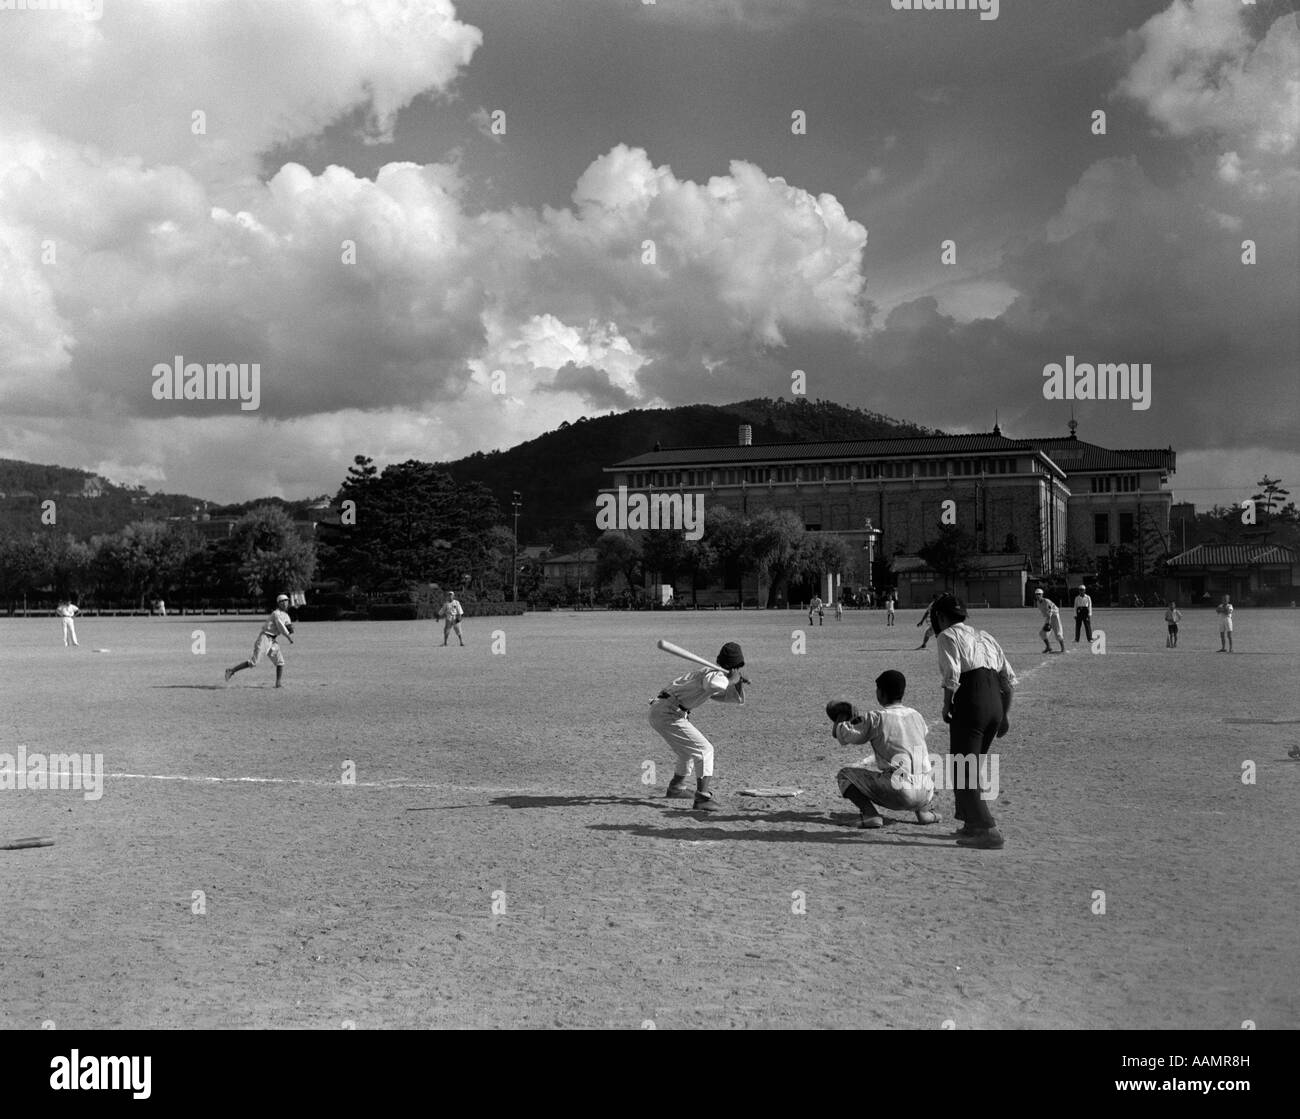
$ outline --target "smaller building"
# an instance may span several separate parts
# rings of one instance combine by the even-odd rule
[[[969,605],[994,608],[1011,608],[1025,605],[1030,563],[1028,554],[981,554],[972,558],[973,570],[971,574],[951,580],[932,570],[920,557],[913,555],[898,555],[893,557],[892,564],[900,608],[925,608],[935,594],[950,590]]]
[[[1228,594],[1239,604],[1288,601],[1297,596],[1296,583],[1297,550],[1283,545],[1201,544],[1168,559],[1164,597],[1186,603],[1217,602],[1221,595]]]
[[[546,558],[543,562],[543,572],[545,583],[551,587],[571,586],[577,588],[594,586],[597,562],[597,552],[595,548],[585,548],[575,552]]]

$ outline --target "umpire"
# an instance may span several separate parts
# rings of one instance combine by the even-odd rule
[[[994,739],[1004,736],[1009,728],[1008,715],[1016,678],[998,642],[991,635],[968,626],[966,606],[951,594],[942,594],[930,608],[931,624],[934,629],[944,695],[943,719],[949,725],[950,751],[955,769],[973,754],[977,764],[965,766],[966,784],[975,776],[974,788],[954,788],[955,816],[964,825],[957,833],[959,846],[998,850],[1005,842],[982,795],[978,780],[979,763]]]
[[[1075,642],[1079,643],[1081,630],[1085,630],[1090,645],[1092,641],[1092,600],[1088,594],[1086,585],[1081,585],[1076,596],[1073,601],[1075,612]]]

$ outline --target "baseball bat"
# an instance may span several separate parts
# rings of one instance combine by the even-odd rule
[[[14,850],[50,846],[54,845],[54,840],[42,837],[27,837],[17,839],[4,844],[0,844],[0,850]]]
[[[719,665],[693,653],[674,643],[663,639],[658,639],[657,646],[660,650],[693,662],[701,666],[725,672]]]

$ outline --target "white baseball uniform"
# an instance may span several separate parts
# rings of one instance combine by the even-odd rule
[[[1220,621],[1220,634],[1232,633],[1234,629],[1233,619],[1234,611],[1234,606],[1230,603],[1226,604],[1222,604],[1217,608],[1217,612],[1221,614]]]
[[[675,776],[690,777],[698,763],[700,776],[709,777],[713,775],[714,748],[710,742],[690,721],[690,712],[710,700],[737,703],[743,702],[741,694],[726,672],[719,669],[702,668],[678,677],[650,703],[649,724],[663,737],[676,757]],[[734,674],[739,679],[739,670]]]
[[[289,637],[291,620],[287,613],[278,608],[269,615],[255,641],[249,661],[250,666],[258,665],[264,653],[276,667],[283,667],[285,662],[278,645],[278,639],[282,636]]]
[[[877,805],[894,809],[916,811],[926,808],[934,798],[933,772],[926,745],[928,726],[918,711],[897,702],[883,709],[867,712],[857,724],[841,722],[834,727],[835,738],[845,745],[870,743],[873,753],[855,765],[842,768],[836,775],[841,796],[852,784]]]
[[[1063,641],[1063,628],[1059,608],[1053,601],[1045,596],[1036,596],[1036,606],[1044,618],[1047,625],[1055,636]]]
[[[446,644],[448,635],[454,630],[463,645],[463,637],[460,625],[460,620],[464,614],[464,609],[457,599],[453,598],[445,603],[442,609],[444,621],[444,644]]]
[[[80,612],[79,608],[70,603],[63,603],[56,608],[56,615],[60,617],[62,621],[63,645],[79,646],[73,618]]]

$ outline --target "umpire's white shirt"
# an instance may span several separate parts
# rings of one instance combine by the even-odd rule
[[[1083,607],[1087,612],[1090,616],[1092,607],[1092,601],[1089,595],[1081,593],[1074,600],[1073,604],[1076,611]]]
[[[958,690],[961,673],[978,668],[988,668],[999,674],[1005,686],[1015,687],[1017,679],[1000,646],[994,638],[985,631],[976,631],[965,622],[950,625],[936,639],[937,652],[943,687],[953,691]]]

